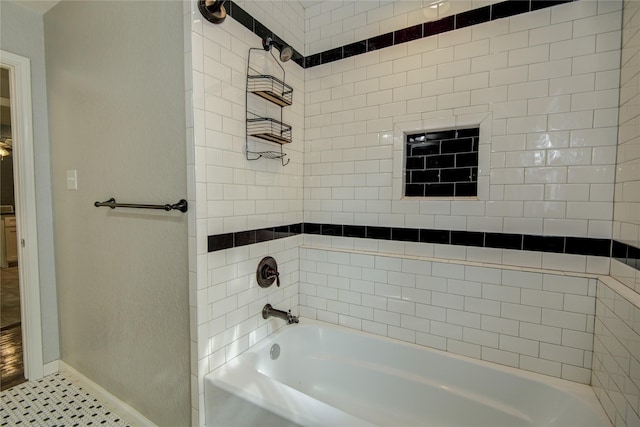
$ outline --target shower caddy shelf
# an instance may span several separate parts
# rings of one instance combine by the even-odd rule
[[[280,159],[284,167],[291,160],[284,158],[288,155],[283,152],[282,145],[292,143],[292,127],[282,121],[283,109],[292,105],[293,88],[285,83],[285,71],[270,51],[269,52],[275,62],[280,67],[283,76],[282,80],[274,76],[263,74],[251,74],[251,60],[253,51],[260,51],[266,54],[265,49],[250,48],[247,66],[246,98],[246,160],[257,160],[262,157],[269,159]],[[280,107],[280,119],[261,116],[249,111],[248,102],[249,92],[267,101]],[[249,149],[249,141],[250,137],[280,145],[280,151],[253,151]]]
[[[247,133],[251,136],[280,144],[286,144],[291,142],[291,126],[290,126],[272,118],[260,117],[256,117],[254,118],[247,118]]]
[[[247,75],[247,90],[265,99],[282,107],[284,107],[292,105],[292,99],[293,89],[284,82],[274,76],[266,75]]]

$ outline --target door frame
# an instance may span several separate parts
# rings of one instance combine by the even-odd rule
[[[0,66],[9,69],[11,119],[13,145],[14,175],[14,188],[16,203],[17,234],[18,242],[18,271],[19,271],[24,370],[25,378],[29,380],[35,380],[44,376],[41,314],[36,207],[35,176],[30,59],[0,49]]]

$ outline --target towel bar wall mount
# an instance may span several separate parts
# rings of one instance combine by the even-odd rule
[[[188,202],[184,199],[179,200],[176,204],[171,204],[158,205],[146,204],[117,203],[114,198],[110,198],[110,199],[103,202],[96,201],[94,204],[95,207],[110,207],[111,209],[120,208],[132,208],[147,209],[166,210],[164,211],[178,210],[182,212],[187,212],[188,208]]]

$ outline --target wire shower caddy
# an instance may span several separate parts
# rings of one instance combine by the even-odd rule
[[[250,48],[247,63],[246,100],[246,160],[257,160],[262,157],[270,159],[280,159],[283,166],[287,165],[291,159],[284,159],[287,155],[283,150],[283,144],[292,143],[292,127],[283,122],[283,108],[292,105],[293,88],[285,83],[286,73],[270,50],[268,53],[282,72],[282,79],[266,74],[255,73],[251,66],[252,55],[262,51],[262,55],[267,53],[263,48]],[[270,117],[266,117],[249,111],[249,92],[267,101],[280,107],[280,120]],[[254,151],[250,149],[249,138],[254,138],[280,145],[280,150]]]

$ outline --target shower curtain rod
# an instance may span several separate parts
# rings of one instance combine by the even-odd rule
[[[117,203],[114,198],[110,198],[110,199],[103,202],[96,201],[94,204],[95,207],[110,207],[111,209],[120,208],[132,208],[149,209],[166,210],[164,211],[178,210],[182,212],[187,212],[188,208],[188,202],[184,199],[179,200],[177,203],[173,204],[156,205],[148,204],[139,204],[121,203]]]

